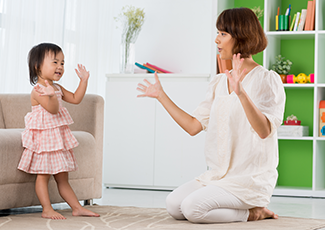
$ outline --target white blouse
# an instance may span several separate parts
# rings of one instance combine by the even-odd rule
[[[261,139],[251,126],[246,116],[243,108],[238,97],[235,92],[229,94],[226,74],[218,74],[210,82],[205,99],[194,112],[194,116],[201,122],[203,129],[207,131],[205,146],[205,152],[206,162],[210,169],[195,179],[206,185],[216,185],[221,187],[230,192],[247,204],[258,207],[265,207],[269,204],[271,196],[277,180],[278,151],[277,128],[281,125],[284,113],[285,99],[285,94],[283,85],[279,75],[273,71],[270,71],[261,66],[257,66],[246,75],[242,82],[242,86],[250,98],[260,111],[267,117],[271,124],[271,133],[266,139]]]

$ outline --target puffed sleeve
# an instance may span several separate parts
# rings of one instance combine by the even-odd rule
[[[200,103],[198,107],[194,110],[193,115],[197,120],[201,123],[203,130],[206,130],[208,126],[209,122],[210,112],[213,101],[215,97],[215,90],[222,76],[220,73],[213,78],[212,79],[209,84],[207,90],[205,100]]]
[[[270,136],[272,136],[276,131],[278,127],[282,124],[284,112],[285,102],[286,98],[284,89],[283,84],[280,77],[276,72],[272,71],[266,71],[260,79],[259,84],[255,86],[255,93],[253,101],[259,110],[267,117],[271,124],[271,132]]]

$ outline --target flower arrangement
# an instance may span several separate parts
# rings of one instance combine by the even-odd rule
[[[134,67],[134,49],[130,50],[130,48],[134,47],[134,44],[140,32],[145,19],[144,9],[136,8],[133,6],[127,6],[122,7],[122,11],[117,17],[113,18],[118,22],[119,21],[122,23],[123,27],[121,39],[121,52],[120,73],[133,73]]]
[[[289,60],[283,60],[286,58],[279,55],[278,54],[275,58],[275,64],[272,65],[272,69],[280,75],[282,74],[287,75],[289,72],[291,68],[292,62]]]
[[[263,15],[263,12],[264,10],[260,8],[260,6],[256,7],[255,6],[252,10],[256,15],[259,20]]]
[[[122,12],[117,16],[119,17],[114,17],[115,21],[121,21],[123,25],[122,38],[122,42],[129,43],[135,43],[136,40],[140,32],[145,19],[145,14],[144,9],[136,8],[133,6],[127,6],[129,5],[122,7]]]

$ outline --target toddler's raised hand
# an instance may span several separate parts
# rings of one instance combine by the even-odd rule
[[[89,71],[86,70],[85,66],[84,66],[80,64],[78,64],[78,69],[75,69],[76,73],[82,82],[83,81],[87,81],[89,77],[90,76]]]
[[[147,85],[147,86],[143,84],[139,83],[137,89],[138,90],[144,93],[137,96],[138,97],[147,97],[158,98],[163,91],[161,84],[158,77],[157,73],[155,71],[155,83],[153,84],[151,84],[148,80],[144,79],[144,81]]]
[[[45,80],[46,87],[42,87],[38,85],[37,85],[34,87],[35,91],[39,93],[39,96],[50,96],[50,97],[54,95],[55,93],[55,91],[53,87],[49,84],[47,80]]]

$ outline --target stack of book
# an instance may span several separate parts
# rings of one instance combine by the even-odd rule
[[[232,62],[229,58],[229,60],[222,60],[221,61],[220,56],[221,55],[217,54],[217,73],[224,73],[226,69],[227,70],[230,71],[232,68]]]
[[[156,72],[159,73],[173,73],[171,72],[156,66],[149,63],[148,62],[143,64],[138,64],[140,63],[135,62],[135,65],[142,69],[147,70],[147,72],[152,73]]]
[[[301,12],[297,12],[291,19],[290,13],[291,9],[291,4],[287,9],[285,15],[279,15],[279,7],[278,9],[278,13],[276,16],[276,24],[275,26],[277,31],[303,31],[314,30],[315,26],[315,4],[316,0],[311,0],[313,1],[308,1],[307,5],[307,9],[302,9]]]

